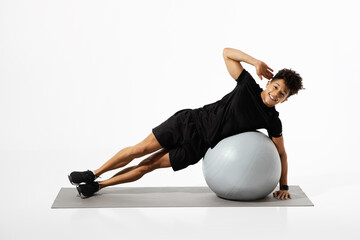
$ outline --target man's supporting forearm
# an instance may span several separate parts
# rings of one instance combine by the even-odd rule
[[[281,162],[281,172],[280,185],[287,185],[287,174],[288,170],[287,155],[285,154],[281,155],[280,154]]]

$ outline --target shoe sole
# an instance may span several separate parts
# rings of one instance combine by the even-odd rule
[[[82,193],[79,186],[76,186],[76,188],[79,194],[82,199],[85,199],[88,198],[84,195]]]
[[[71,176],[69,175],[68,174],[68,178],[71,184],[75,186],[79,186],[80,183],[74,183],[72,180]]]

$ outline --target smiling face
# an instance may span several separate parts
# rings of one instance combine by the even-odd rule
[[[261,97],[265,105],[269,107],[273,107],[279,103],[283,103],[283,102],[287,101],[287,98],[290,92],[290,90],[286,87],[285,82],[283,79],[277,79],[271,82],[269,81],[266,86],[266,89],[261,92]]]

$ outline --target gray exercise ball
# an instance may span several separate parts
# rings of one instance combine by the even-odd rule
[[[208,149],[203,159],[203,172],[206,182],[211,190],[218,196],[225,199],[246,201],[260,199],[265,197],[273,191],[279,182],[281,175],[281,164],[278,152],[274,144],[270,138],[261,132],[253,131],[255,132],[246,132],[228,137],[222,140],[213,148]]]

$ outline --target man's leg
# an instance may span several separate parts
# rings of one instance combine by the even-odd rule
[[[118,173],[111,178],[107,180],[99,182],[100,186],[100,189],[106,187],[119,184],[124,183],[135,181],[139,179],[147,173],[159,168],[164,168],[171,167],[168,150],[163,149],[153,154],[141,162],[136,166],[130,167],[123,170]]]
[[[153,133],[152,133],[142,141],[139,143],[133,146],[129,147],[127,147],[121,150],[109,160],[105,163],[98,169],[94,171],[94,174],[98,177],[102,174],[108,171],[116,169],[124,166],[131,162],[134,158],[138,158],[146,155],[156,151],[162,148],[162,147],[159,143],[155,137]]]

